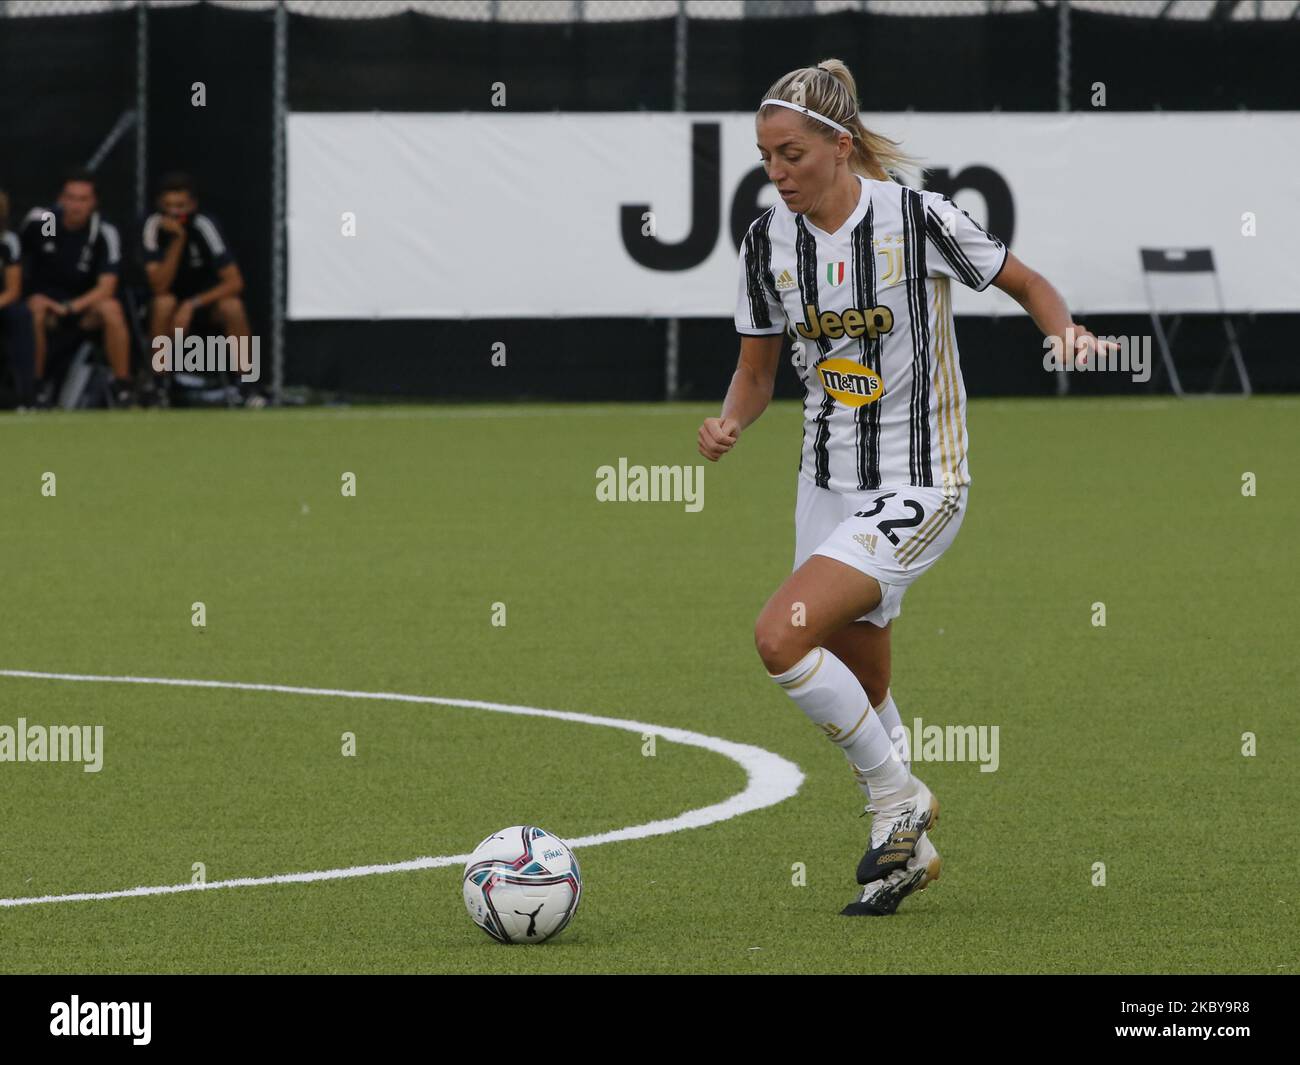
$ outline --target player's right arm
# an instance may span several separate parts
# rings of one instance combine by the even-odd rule
[[[719,417],[706,419],[699,430],[699,452],[711,461],[716,461],[734,446],[740,433],[762,414],[772,397],[777,367],[786,326],[786,316],[770,273],[771,248],[769,232],[772,211],[768,211],[752,223],[739,250],[737,295],[734,319],[741,341],[740,357]]]
[[[782,333],[767,335],[742,335],[739,360],[724,401],[720,417],[706,419],[699,429],[699,452],[711,461],[716,461],[734,446],[742,429],[746,428],[762,414],[771,401],[783,339]]]

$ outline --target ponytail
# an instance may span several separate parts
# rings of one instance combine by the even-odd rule
[[[849,130],[853,143],[848,165],[852,172],[880,181],[895,180],[890,171],[920,171],[919,161],[902,151],[899,143],[865,128],[860,118],[855,78],[840,59],[827,59],[812,67],[793,70],[776,81],[764,95],[763,99],[777,99],[798,104],[835,121]],[[813,118],[805,118],[808,128],[834,140],[839,132]],[[778,108],[768,105],[759,109],[759,115],[770,114]]]

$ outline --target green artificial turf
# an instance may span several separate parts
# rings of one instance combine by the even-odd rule
[[[999,726],[999,769],[984,774],[974,762],[917,765],[942,802],[943,878],[887,919],[842,919],[868,826],[845,759],[768,679],[752,647],[753,618],[790,568],[799,407],[776,403],[718,466],[706,464],[704,505],[597,502],[596,468],[609,463],[696,464],[695,429],[714,406],[538,406],[0,416],[0,668],[98,675],[211,679],[481,700],[632,719],[760,746],[796,763],[807,777],[795,798],[705,828],[582,849],[583,902],[568,931],[541,947],[500,947],[467,919],[457,866],[317,882],[0,908],[2,972],[1295,972],[1298,942],[1299,656],[1300,401],[1266,398],[972,402],[970,509],[954,546],[909,592],[894,632],[894,693],[905,723]],[[746,773],[723,755],[662,740],[646,758],[639,733],[458,707],[273,693],[0,677],[0,724],[103,724],[104,768],[0,762],[0,899],[186,883],[200,861],[210,881],[461,854],[502,826],[531,822],[569,839],[678,815],[742,791]],[[343,473],[357,475],[356,497],[340,494]],[[193,603],[206,605],[206,627],[191,625]],[[341,755],[343,733],[356,735],[356,757]],[[1246,471],[1257,475],[1257,496],[1240,492]],[[56,474],[57,495],[41,495],[44,473]]]

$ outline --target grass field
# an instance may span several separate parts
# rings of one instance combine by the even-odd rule
[[[570,929],[543,947],[500,947],[468,921],[456,867],[145,897],[0,907],[0,970],[8,972],[1296,972],[1300,931],[1298,571],[1300,401],[1268,399],[985,401],[971,404],[971,508],[953,548],[908,594],[894,637],[894,691],[904,721],[1000,726],[1000,768],[984,774],[974,762],[917,766],[943,803],[943,879],[886,919],[842,919],[868,829],[846,761],[767,678],[752,646],[753,618],[789,568],[799,428],[796,404],[777,404],[706,477],[705,507],[596,502],[596,467],[617,462],[696,464],[695,427],[714,406],[423,408],[0,417],[0,669],[205,679],[444,696],[628,718],[755,745],[796,763],[806,777],[794,798],[708,827],[580,850],[586,891]],[[638,733],[448,706],[0,676],[0,724],[103,724],[103,768],[0,762],[0,899],[187,883],[201,861],[209,881],[462,854],[495,828],[529,822],[571,838],[675,816],[742,791],[746,773],[720,754],[663,740],[647,758]],[[340,494],[343,473],[356,473],[356,498]],[[205,603],[206,627],[191,625],[192,603]],[[1244,472],[1258,476],[1257,496],[1241,494]],[[1093,887],[1093,863],[1105,862],[1107,886]],[[1242,756],[1244,732],[1257,735],[1258,754]],[[341,756],[341,734],[351,731],[358,753]],[[1093,603],[1106,604],[1106,627],[1092,625]],[[807,886],[791,884],[795,862],[806,864]],[[44,473],[56,474],[56,496],[41,495]]]

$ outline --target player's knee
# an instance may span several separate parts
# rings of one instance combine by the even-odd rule
[[[783,673],[797,663],[810,650],[806,630],[794,627],[788,620],[774,617],[765,612],[757,621],[755,627],[755,643],[759,656],[770,674]]]
[[[177,300],[175,296],[169,293],[164,294],[155,295],[153,299],[153,308],[155,313],[170,316],[174,314],[177,304]]]
[[[226,326],[242,324],[245,319],[244,307],[241,299],[237,297],[227,297],[217,302],[215,310],[217,315]]]
[[[116,299],[109,297],[94,304],[91,309],[98,314],[106,326],[118,326],[124,324],[124,317],[121,305]]]

